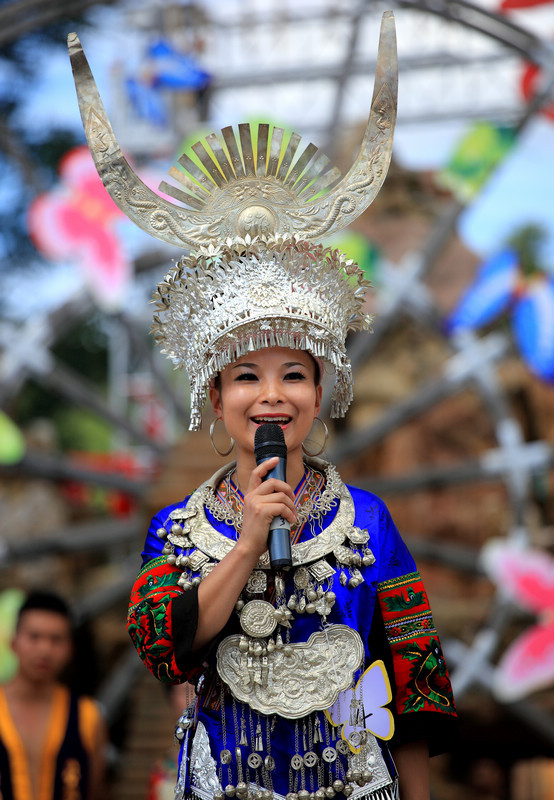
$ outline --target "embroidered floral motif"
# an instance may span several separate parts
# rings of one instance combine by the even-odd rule
[[[415,592],[412,586],[408,586],[406,591],[407,599],[402,592],[385,599],[386,606],[389,611],[402,610],[407,610],[412,609],[424,602],[425,598],[425,594],[423,591]]]
[[[386,633],[390,644],[414,639],[422,635],[436,634],[437,633],[433,622],[431,612],[409,616],[394,622],[385,625]]]
[[[176,584],[182,572],[176,568],[168,572],[165,556],[150,562],[147,567],[140,572],[134,587],[128,617],[128,631],[143,661],[159,680],[168,683],[175,683],[181,679],[181,673],[175,665],[174,652],[171,633],[171,618],[167,611],[167,606],[172,599],[182,594],[182,589]]]
[[[392,653],[397,688],[396,705],[398,713],[407,713],[423,710],[437,710],[447,714],[455,714],[452,691],[440,645],[423,583],[418,571],[397,578],[381,582],[376,586],[386,634]]]
[[[412,662],[409,676],[407,696],[404,702],[404,711],[410,711],[429,710],[431,708],[450,714],[455,713],[451,686],[448,676],[445,662],[438,639],[432,638],[428,644],[421,646],[415,642],[399,651],[399,656]]]

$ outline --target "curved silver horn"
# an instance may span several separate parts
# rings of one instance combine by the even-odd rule
[[[72,33],[68,35],[68,47],[83,126],[90,150],[100,177],[113,200],[125,214],[143,230],[161,240],[178,247],[195,247],[198,243],[194,233],[194,215],[160,197],[143,183],[123,156],[114,134],[88,63],[77,35]]]
[[[368,121],[359,153],[352,167],[342,180],[318,201],[303,208],[303,213],[311,223],[305,227],[304,237],[311,239],[318,238],[344,228],[351,223],[372,203],[382,186],[390,164],[397,109],[398,81],[398,65],[394,16],[392,10],[383,13],[373,95]]]

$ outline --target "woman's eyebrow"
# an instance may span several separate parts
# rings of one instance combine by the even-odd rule
[[[242,362],[231,365],[231,369],[237,369],[243,367],[253,369],[257,368],[259,365],[254,362]],[[285,368],[296,367],[300,366],[305,368],[307,366],[301,362],[285,362],[283,365]]]

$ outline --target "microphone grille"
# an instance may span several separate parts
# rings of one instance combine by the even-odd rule
[[[255,433],[254,446],[255,455],[257,464],[271,457],[277,456],[285,459],[287,455],[287,450],[283,431],[279,425],[271,423],[264,423],[258,427]]]

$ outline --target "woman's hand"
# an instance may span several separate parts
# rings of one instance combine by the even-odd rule
[[[243,521],[239,541],[243,547],[251,551],[257,560],[266,549],[270,523],[276,517],[281,516],[293,525],[296,521],[296,516],[293,491],[287,483],[273,478],[263,481],[264,476],[278,464],[278,458],[274,457],[263,462],[252,471],[244,498],[243,515]]]
[[[282,516],[292,524],[296,521],[293,491],[287,483],[273,479],[263,481],[264,476],[278,463],[276,457],[263,462],[251,472],[244,500],[242,528],[236,545],[214,568],[200,584],[198,588],[198,626],[192,647],[193,651],[199,650],[215,637],[222,629],[228,620],[237,600],[260,556],[266,550],[270,523],[275,516]]]

